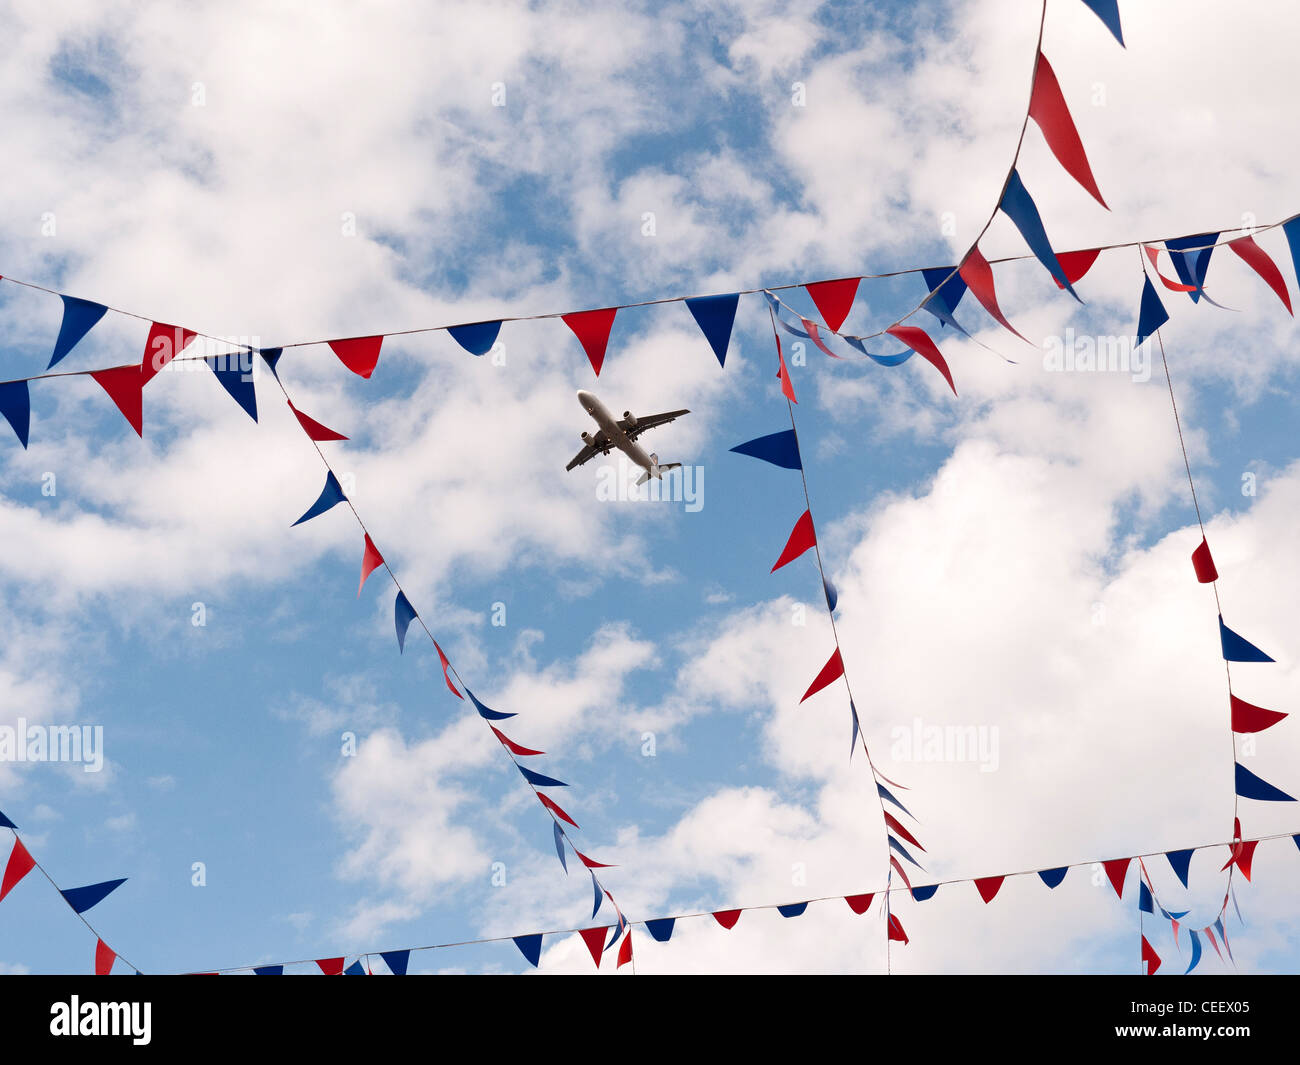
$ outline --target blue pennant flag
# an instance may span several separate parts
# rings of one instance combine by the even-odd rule
[[[1300,848],[1300,833],[1292,836],[1293,841],[1299,850]],[[0,819],[3,819],[3,815],[0,815]],[[7,827],[13,827],[11,824]]]
[[[955,266],[940,268],[928,268],[921,271],[927,290],[933,294],[925,305],[925,309],[939,319],[943,324],[951,326],[965,335],[970,335],[954,318],[954,312],[967,290],[966,282],[959,275]]]
[[[482,356],[489,352],[496,343],[502,322],[497,320],[448,327],[447,332],[463,349],[476,356]]]
[[[1149,277],[1144,274],[1144,285],[1141,298],[1136,341],[1136,346],[1140,346],[1144,342],[1168,321],[1169,317]]]
[[[396,633],[399,644],[399,653],[404,653],[404,645],[407,632],[411,623],[417,616],[416,612],[403,592],[399,591],[395,601],[395,619]]]
[[[0,828],[8,828],[17,832],[17,827],[7,816],[0,812]],[[1296,845],[1300,846],[1300,839]]]
[[[0,383],[0,412],[11,425],[24,449],[28,446],[30,419],[30,396],[29,385],[26,380]]]
[[[1194,852],[1192,849],[1166,853],[1166,857],[1171,867],[1185,888],[1189,887],[1189,869],[1190,861]]]
[[[514,713],[498,712],[487,707],[477,699],[467,686],[465,689],[480,716],[487,720],[502,720],[518,716]]]
[[[852,722],[852,732],[850,761],[852,759],[856,749],[860,726],[856,709],[851,698],[850,703]]]
[[[1140,880],[1139,885],[1139,907],[1142,912],[1154,914],[1154,907],[1152,895],[1145,881]]]
[[[316,502],[296,521],[290,527],[294,527],[323,513],[345,500],[341,487],[333,472],[329,471],[327,476],[325,484]]]
[[[1068,867],[1061,867],[1053,869],[1039,871],[1038,874],[1043,883],[1051,889],[1057,887],[1064,879],[1068,871]]]
[[[47,366],[47,370],[53,367],[67,355],[106,313],[107,306],[79,298],[63,295],[64,311],[62,322],[51,359]]]
[[[919,901],[926,901],[932,898],[937,892],[939,885],[926,885],[915,887],[911,889],[911,894],[914,900]]]
[[[1190,935],[1192,943],[1192,955],[1190,964],[1184,975],[1189,974],[1198,964],[1201,957],[1202,949],[1197,931],[1190,931]]]
[[[909,816],[912,816],[905,806],[900,802],[881,784],[877,781],[877,790],[880,797],[892,803]]]
[[[889,834],[888,839],[889,845],[905,858],[908,861],[919,869],[925,869],[906,850],[898,840]]]
[[[1164,242],[1165,247],[1170,253],[1174,268],[1181,283],[1185,285],[1194,286],[1194,290],[1188,293],[1193,302],[1199,301],[1208,269],[1208,264],[1219,234],[1216,232],[1169,239]]]
[[[81,914],[90,909],[101,901],[109,894],[125,882],[126,878],[114,880],[67,890],[61,890],[62,895],[67,903],[76,913]]]
[[[669,918],[650,920],[645,922],[648,931],[653,939],[658,942],[668,942],[671,938],[674,928],[675,918]]]
[[[609,951],[622,935],[627,926],[626,918],[620,913],[618,921],[612,932],[612,934],[604,949],[605,951]]]
[[[592,882],[594,895],[594,900],[592,917],[594,919],[600,908],[602,903],[602,892],[594,873],[589,870]]]
[[[805,901],[796,903],[778,906],[777,908],[782,917],[787,918],[793,918],[801,916],[806,910],[808,903]]]
[[[1300,216],[1287,221],[1282,226],[1288,245],[1298,280],[1300,280]]]
[[[254,974],[259,976],[266,975],[283,975],[284,966],[278,964],[256,967],[253,970]]]
[[[512,937],[513,941],[524,957],[535,969],[539,963],[543,934],[532,934],[523,936]]]
[[[1230,629],[1226,627],[1220,614],[1219,623],[1223,657],[1225,661],[1248,663],[1255,662],[1270,663],[1275,661],[1257,647]]]
[[[211,367],[218,381],[227,392],[255,422],[258,420],[255,387],[251,370],[245,370],[240,367],[240,357],[236,355],[225,355],[205,358],[205,362]]]
[[[406,975],[408,969],[410,950],[399,950],[397,951],[381,952],[381,956],[394,975]]]
[[[518,768],[528,782],[536,787],[568,786],[565,782],[539,773],[519,764]]]
[[[733,452],[754,457],[786,469],[802,469],[796,436],[793,428],[753,439],[729,449]]]
[[[910,348],[904,351],[891,355],[877,355],[867,350],[861,338],[850,336],[843,336],[845,341],[880,365],[891,367],[900,365],[908,360],[915,352]]]
[[[772,311],[777,324],[788,333],[802,339],[811,339],[808,333],[787,323],[781,316],[782,305],[772,293],[764,290],[764,295]]]
[[[344,975],[366,975],[365,970],[361,963],[360,959],[358,959],[344,970]]]
[[[838,602],[838,592],[835,586],[828,578],[824,578],[823,580],[828,609],[833,614],[835,610]]]
[[[558,857],[561,862],[562,866],[567,875],[567,862],[564,848],[563,835],[558,821],[553,821],[553,829],[554,841]]]
[[[724,365],[739,298],[738,294],[695,297],[686,299],[685,304],[708,341],[720,365]]]
[[[283,352],[283,348],[274,348],[270,349],[259,349],[259,353],[266,363],[268,367],[278,379],[278,375],[277,364]]]
[[[1082,0],[1086,5],[1097,15],[1119,43],[1124,47],[1118,4],[1118,0]]]
[[[1052,249],[1037,208],[1020,178],[1018,171],[1013,170],[999,207],[1013,222],[1032,252],[1065,290],[1081,302]]]
[[[1235,791],[1238,796],[1264,801],[1297,801],[1289,795],[1258,777],[1239,763],[1235,763]]]

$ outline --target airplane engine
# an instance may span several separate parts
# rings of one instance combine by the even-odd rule
[[[624,420],[629,427],[636,427],[637,421],[630,411],[625,410],[623,413]]]
[[[582,431],[580,434],[580,437],[584,444],[588,444],[592,443],[590,434],[586,431]]]

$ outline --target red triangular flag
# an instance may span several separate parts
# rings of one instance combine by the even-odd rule
[[[900,941],[906,945],[910,942],[900,922],[894,914],[890,912],[888,924],[888,939],[892,941]]]
[[[8,860],[0,887],[0,901],[2,901],[17,883],[21,881],[34,866],[35,862],[20,839],[15,838],[15,843]]]
[[[373,570],[383,563],[383,558],[374,545],[369,535],[365,533],[363,559],[359,586],[357,595],[359,597],[367,578]]]
[[[497,737],[500,742],[516,755],[525,756],[541,755],[545,753],[544,751],[531,749],[527,748],[512,741],[494,726],[488,725]]]
[[[1036,69],[1029,108],[1029,116],[1038,124],[1049,147],[1058,161],[1103,207],[1108,208],[1098,189],[1081,141],[1056,77],[1045,56],[1040,52]]]
[[[1158,261],[1159,250],[1150,246],[1143,246],[1148,258],[1159,279],[1165,288],[1171,291],[1182,292],[1197,292],[1197,286],[1182,284],[1166,277],[1160,272]]]
[[[446,683],[450,691],[457,697],[463,699],[462,695],[456,688],[452,682],[449,672],[450,663],[447,657],[436,640],[434,640],[435,648],[438,654]]]
[[[910,879],[896,857],[891,854],[890,862],[893,868],[900,876],[906,886],[911,889]]]
[[[1147,964],[1146,975],[1154,975],[1161,965],[1161,959],[1154,949],[1148,941],[1145,936],[1142,936],[1141,959],[1143,963]]]
[[[810,511],[805,510],[795,525],[780,556],[770,572],[774,572],[795,559],[816,544],[815,534]]]
[[[997,299],[993,273],[990,265],[977,247],[973,246],[957,272],[970,291],[992,317],[1007,329],[1023,340],[1025,339],[1009,322],[1001,311]]]
[[[926,850],[913,835],[891,814],[886,810],[884,816],[886,823],[892,830],[923,851]]]
[[[343,364],[351,371],[366,379],[370,378],[377,364],[383,339],[382,336],[362,337],[328,341],[330,347]]]
[[[831,657],[813,681],[801,699],[801,703],[824,688],[843,675],[844,671],[840,652],[838,645]]]
[[[1004,880],[1004,876],[995,876],[977,879],[973,882],[986,905],[996,896]]]
[[[633,953],[631,928],[629,927],[625,935],[618,955],[616,968],[628,963],[632,961]]]
[[[1122,898],[1122,895],[1126,873],[1132,858],[1122,858],[1103,862],[1104,869],[1118,896]]]
[[[717,911],[712,914],[717,922],[725,929],[731,930],[739,920],[742,911],[738,909],[731,910]]]
[[[323,974],[328,975],[341,975],[344,967],[345,957],[334,958],[317,960],[316,963],[320,968]]]
[[[1212,583],[1218,580],[1218,574],[1206,539],[1203,537],[1201,544],[1193,553],[1192,560],[1197,578],[1200,583]]]
[[[1085,275],[1097,259],[1100,253],[1100,249],[1087,249],[1075,251],[1058,253],[1057,260],[1068,282],[1073,285]],[[1054,278],[1059,290],[1064,288],[1060,281]]]
[[[570,816],[551,799],[547,796],[539,791],[536,792],[539,799],[546,808],[551,811],[558,817],[576,828],[581,828]],[[583,858],[584,862],[588,860]]]
[[[140,379],[141,388],[184,349],[197,334],[192,331],[171,325],[156,322],[151,325],[140,367]]]
[[[1251,866],[1253,859],[1253,855],[1258,844],[1259,840],[1252,840],[1241,844],[1236,856],[1235,860],[1238,867],[1247,881],[1251,881]]]
[[[1223,960],[1223,956],[1213,933],[1212,927],[1205,927],[1204,932],[1214,948],[1221,961]]]
[[[609,930],[607,926],[582,930],[579,934],[585,943],[597,968],[599,968],[605,941],[605,933]]]
[[[885,331],[919,354],[937,368],[949,385],[955,396],[957,393],[949,367],[939,350],[925,331],[919,327],[896,324]]]
[[[824,281],[805,285],[806,290],[821,314],[826,325],[832,332],[838,332],[849,312],[851,311],[860,279],[855,277],[836,280]]]
[[[97,938],[97,943],[95,955],[95,976],[105,976],[110,974],[116,957],[116,953],[101,940]]]
[[[138,435],[142,437],[142,389],[143,385],[142,372],[139,367],[132,365],[96,371],[90,374],[110,397]]]
[[[347,437],[323,425],[297,409],[290,400],[289,405],[299,423],[310,439],[317,442],[340,441],[347,441]]]
[[[1277,266],[1263,249],[1258,246],[1251,235],[1228,241],[1228,246],[1266,282],[1279,298],[1290,313],[1294,314],[1284,280]]]
[[[564,322],[579,339],[597,376],[602,368],[611,329],[618,308],[607,308],[573,313],[561,316]]]
[[[1288,715],[1286,713],[1278,712],[1258,707],[1231,694],[1230,698],[1231,710],[1231,725],[1232,731],[1240,734],[1260,732],[1270,727]]]
[[[791,403],[797,403],[791,380],[784,359],[779,335],[775,338],[777,343],[779,364],[777,377],[780,381],[783,394]]]
[[[845,901],[855,914],[862,915],[870,906],[875,893],[869,893],[857,895],[846,896]]]
[[[591,859],[575,848],[575,852],[587,868],[607,868],[615,866],[597,862]]]

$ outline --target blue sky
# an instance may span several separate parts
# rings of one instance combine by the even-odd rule
[[[197,330],[269,345],[954,262],[988,217],[1024,112],[1038,11],[992,0],[975,4],[612,6],[443,5],[437,13],[222,5],[186,17],[114,4],[59,11],[19,4],[0,92],[15,119],[0,272]],[[448,693],[427,640],[394,646],[391,584],[380,570],[356,599],[362,535],[344,507],[291,530],[325,475],[269,376],[258,377],[259,423],[250,421],[207,373],[168,369],[147,388],[143,443],[88,378],[35,384],[31,448],[1,447],[0,720],[103,725],[107,766],[0,765],[0,806],[62,886],[130,877],[89,915],[113,946],[145,972],[226,968],[590,924],[590,882],[558,867],[547,818],[482,723]],[[804,502],[798,476],[729,453],[735,443],[788,426],[764,301],[743,297],[724,370],[681,305],[620,312],[599,380],[560,321],[507,323],[503,366],[467,355],[442,332],[388,339],[372,380],[356,378],[322,345],[287,350],[279,368],[295,404],[352,440],[322,445],[407,592],[469,685],[569,788],[558,799],[583,827],[573,835],[631,919],[880,889],[885,849],[870,773],[849,751],[848,703],[839,687],[797,704],[833,646],[811,557],[768,574]],[[897,369],[833,362],[814,350],[790,368],[822,554],[841,592],[840,634],[867,740],[884,773],[906,784],[933,879],[981,876],[1227,839],[1233,813],[1227,703],[1211,592],[1194,581],[1188,557],[1199,540],[1162,375],[1046,373],[1039,344],[1059,335],[1130,335],[1142,284],[1134,250],[1104,254],[1070,302],[1034,261],[996,268],[1002,308],[1032,345],[1003,332],[967,297],[958,317],[991,351],[937,332],[961,398],[918,358]],[[1212,4],[1124,4],[1126,50],[1078,0],[1050,0],[1045,44],[1109,205],[1105,213],[1055,163],[1031,127],[1020,167],[1058,249],[1277,221],[1295,212],[1286,41],[1297,14],[1278,3],[1226,17]],[[1296,705],[1294,513],[1300,504],[1293,321],[1235,255],[1216,251],[1206,287],[1235,314],[1166,293],[1166,342],[1228,622],[1278,660],[1233,671],[1238,696],[1286,712]],[[897,907],[913,943],[891,953],[895,971],[1136,972],[1136,885],[1119,902],[1097,870],[1081,868],[1051,893],[1035,877],[1013,878],[987,907],[967,883]],[[749,912],[732,931],[690,921],[664,946],[636,938],[639,971],[879,971],[885,963],[880,914],[823,902],[796,920]],[[563,472],[588,424],[573,394],[581,387],[637,414],[688,406],[692,415],[645,438],[662,458],[702,469],[702,507],[600,500],[594,468]],[[1300,853],[1283,841],[1261,844],[1230,929],[1239,971],[1294,971],[1298,928],[1291,901]],[[89,972],[95,943],[47,886],[30,877],[0,907],[0,972]],[[57,297],[0,282],[4,377],[41,372],[60,324]],[[998,768],[893,757],[916,721],[997,735]],[[137,359],[148,323],[110,313],[63,364],[83,370]],[[924,288],[911,277],[863,284],[846,330],[875,333],[915,305]],[[1214,916],[1223,849],[1196,856],[1189,892],[1149,862],[1165,905]],[[521,971],[527,965],[509,943],[417,954],[412,971]],[[1289,720],[1258,737],[1243,763],[1291,792],[1300,748]],[[1300,829],[1295,811],[1242,802],[1247,836]],[[544,971],[591,969],[580,939],[548,939]],[[981,245],[989,259],[1023,249],[1002,219]],[[1297,294],[1285,243],[1277,231],[1258,237]],[[1177,956],[1168,928],[1146,928],[1161,955]],[[1188,56],[1215,58],[1189,80]]]

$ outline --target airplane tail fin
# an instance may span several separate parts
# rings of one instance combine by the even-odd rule
[[[681,463],[671,463],[659,464],[657,453],[651,453],[650,457],[651,463],[651,470],[643,473],[636,483],[639,486],[646,484],[651,478],[662,479],[662,473],[673,469],[680,468]]]

